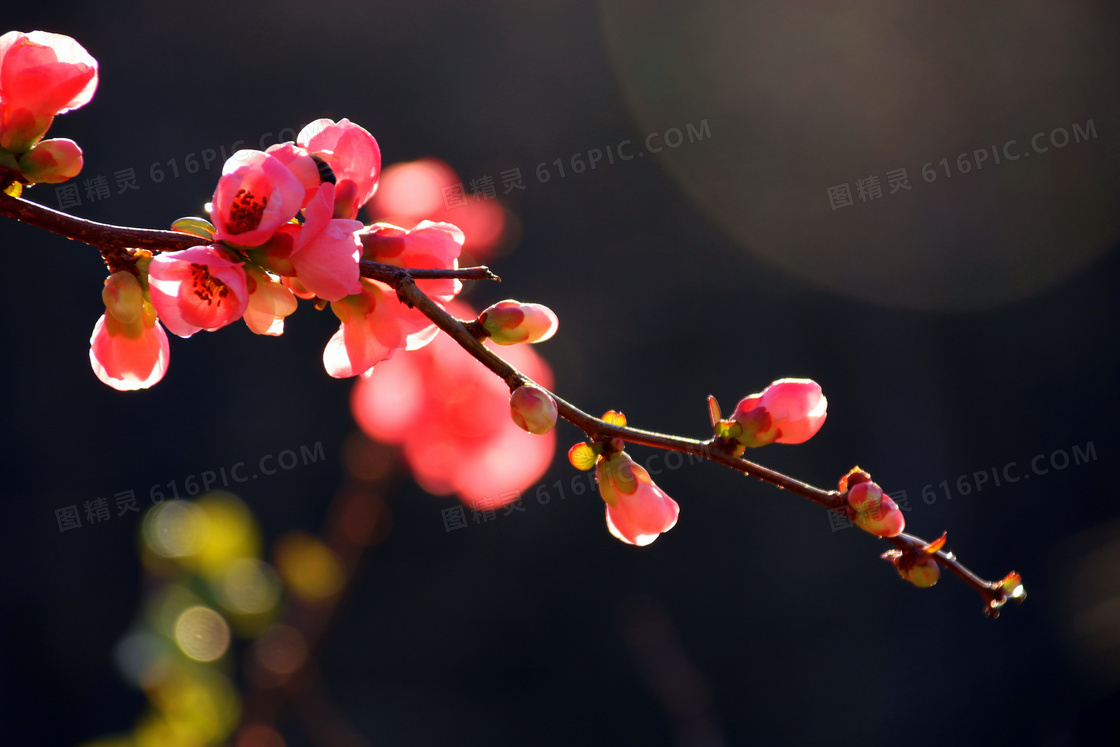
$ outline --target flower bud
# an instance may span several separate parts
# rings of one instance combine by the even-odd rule
[[[847,502],[856,524],[864,530],[881,537],[893,537],[901,533],[905,525],[905,520],[897,505],[889,496],[884,495],[880,487],[872,482],[863,482],[852,487],[847,494]]]
[[[541,435],[545,434],[552,430],[557,420],[557,406],[554,399],[546,390],[534,385],[524,385],[515,390],[510,399],[511,416],[513,420],[520,428],[534,434]]]
[[[856,466],[839,480],[838,487],[840,492],[847,492],[849,488],[857,484],[871,481],[871,477],[869,473]]]
[[[125,325],[132,325],[140,319],[143,312],[143,290],[137,277],[131,271],[123,270],[112,274],[106,279],[102,294],[102,298],[108,313],[112,315],[116,320]]]
[[[25,153],[44,135],[56,115],[81,107],[92,98],[98,82],[98,62],[71,37],[44,31],[21,32],[10,31],[0,36],[0,87],[4,88],[0,108],[0,146],[16,153]]]
[[[479,315],[478,320],[494,342],[501,345],[511,345],[521,343],[535,343],[549,339],[558,329],[558,319],[554,312],[541,304],[523,303],[513,300],[504,300],[487,308]]]
[[[679,505],[654,483],[646,470],[635,462],[625,452],[618,452],[600,457],[596,465],[596,478],[601,496],[606,504],[606,520],[610,533],[626,543],[641,546],[648,545],[676,524],[679,514]]]
[[[61,183],[79,174],[83,166],[83,158],[81,149],[74,141],[67,139],[52,139],[41,141],[19,158],[20,170],[30,183]]]
[[[823,395],[819,385],[809,379],[782,379],[774,382],[762,392],[745,398],[739,402],[731,418],[741,426],[743,433],[735,438],[746,446],[756,447],[772,443],[800,444],[808,440],[820,429],[826,417],[827,400]]]
[[[897,567],[901,577],[920,588],[928,588],[936,584],[939,579],[940,571],[938,562],[933,558],[927,555],[920,555],[912,558],[912,562],[908,563],[909,558],[904,556],[899,562]]]

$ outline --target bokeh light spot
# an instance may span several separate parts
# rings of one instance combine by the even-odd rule
[[[315,601],[331,597],[341,589],[345,578],[345,570],[338,556],[318,538],[303,532],[290,532],[277,540],[275,547],[275,561],[281,577],[294,594],[306,600]]]
[[[177,620],[174,635],[176,642],[185,655],[199,661],[212,661],[222,656],[230,645],[230,630],[224,618],[214,610],[203,606],[195,606],[184,611]]]
[[[163,503],[151,509],[146,515],[143,527],[143,533],[146,544],[161,557],[174,558],[193,555],[199,551],[205,543],[209,529],[208,521],[204,512],[193,502],[175,500]]]
[[[256,559],[242,558],[232,562],[221,579],[219,587],[222,604],[232,611],[245,614],[257,614],[267,612],[274,608],[279,599],[280,593],[279,581],[275,572],[268,564]]]

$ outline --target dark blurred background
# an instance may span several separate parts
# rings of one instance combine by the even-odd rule
[[[1118,7],[1112,3],[785,3],[775,2],[301,3],[28,3],[3,10],[1,28],[74,35],[100,62],[101,84],[91,105],[57,119],[50,136],[77,139],[87,155],[82,179],[105,176],[112,194],[65,208],[93,220],[158,228],[202,210],[223,160],[187,174],[187,155],[268,143],[318,117],[350,118],[376,135],[386,164],[434,155],[471,181],[519,167],[526,189],[503,196],[515,250],[489,261],[505,282],[469,291],[476,307],[509,297],[548,304],[561,318],[560,334],[543,346],[561,395],[593,413],[620,408],[635,426],[705,438],[708,393],[725,408],[783,375],[815,378],[830,400],[828,423],[810,443],[755,451],[756,460],[827,489],[856,462],[890,492],[908,491],[907,529],[931,539],[948,529],[950,549],[985,578],[1020,571],[1030,598],[993,621],[981,617],[979,596],[951,577],[929,591],[909,587],[878,556],[887,545],[854,528],[835,529],[818,506],[711,464],[664,469],[657,482],[683,506],[679,525],[647,549],[628,547],[608,536],[598,495],[557,497],[575,474],[560,452],[545,480],[553,500],[525,499],[526,511],[448,533],[439,512],[451,504],[404,481],[392,502],[393,530],[371,555],[319,660],[327,692],[356,732],[378,745],[1114,744],[1120,723],[1120,505],[1108,471],[1116,453],[1120,181]],[[253,336],[243,325],[172,342],[170,371],[152,390],[121,394],[96,381],[86,357],[105,271],[94,249],[4,220],[0,232],[9,290],[4,295],[3,657],[0,663],[0,744],[70,745],[130,729],[146,702],[117,672],[112,652],[142,603],[138,513],[60,533],[55,509],[133,489],[146,508],[150,486],[321,442],[327,459],[246,484],[238,493],[259,519],[266,544],[293,527],[315,532],[341,479],[351,383],[325,376],[320,351],[338,322],[302,306],[279,340]],[[132,168],[139,188],[119,194],[114,173]],[[282,730],[289,746],[311,743],[292,719]],[[42,185],[26,196],[57,208],[58,192]],[[571,167],[596,148],[604,154],[594,170]],[[581,435],[564,423],[558,430],[563,450]]]

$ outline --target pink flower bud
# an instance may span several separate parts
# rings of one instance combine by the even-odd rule
[[[22,32],[11,31],[0,36],[0,147],[22,154],[44,135],[56,115],[81,107],[91,99],[98,83],[98,62],[71,37],[43,31]]]
[[[102,294],[106,304],[106,313],[99,318],[90,340],[90,362],[95,375],[105,384],[122,391],[146,388],[158,382],[166,371],[169,358],[169,345],[167,335],[157,320],[154,308],[144,300],[140,283],[131,272],[121,271],[109,276]]]
[[[489,307],[480,314],[478,319],[493,341],[501,345],[511,345],[521,343],[535,343],[549,339],[558,329],[558,318],[550,309],[540,304],[524,303],[513,300],[504,300]]]
[[[817,433],[826,418],[827,401],[819,385],[809,379],[782,379],[772,383],[763,392],[751,395],[738,403],[732,419],[742,426],[743,432],[737,439],[748,446],[759,446],[774,442],[790,444],[803,443]]]
[[[516,389],[510,397],[511,418],[522,429],[534,434],[541,435],[545,434],[552,430],[556,423],[558,414],[556,402],[546,390],[534,385],[525,385]]]
[[[149,268],[149,284],[151,298],[159,317],[171,332],[182,337],[188,337],[201,330],[214,331],[241,318],[247,309],[248,295],[245,271],[239,263],[230,260],[228,251],[218,246],[200,246],[180,251],[163,253],[153,258]]]
[[[847,501],[855,523],[864,530],[881,537],[892,537],[901,533],[905,525],[905,520],[897,505],[889,496],[884,495],[880,487],[872,482],[862,482],[851,487],[847,494]]]
[[[596,467],[596,477],[601,495],[606,504],[606,520],[610,533],[626,543],[642,546],[652,543],[660,534],[670,530],[676,524],[679,514],[679,505],[654,483],[645,469],[636,463],[623,451],[599,458]]]
[[[83,166],[83,157],[81,149],[74,141],[67,139],[50,139],[39,142],[19,158],[20,170],[30,183],[61,183],[79,174]]]

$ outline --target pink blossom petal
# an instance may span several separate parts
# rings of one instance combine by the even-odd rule
[[[298,177],[278,158],[261,151],[243,150],[235,153],[226,162],[212,200],[211,219],[215,226],[215,239],[246,247],[260,246],[270,239],[277,230],[297,214],[304,202],[306,190]]]
[[[242,318],[248,304],[248,293],[245,273],[241,265],[228,259],[224,250],[216,246],[200,246],[181,251],[164,253],[153,258],[149,268],[149,283],[151,299],[160,318],[171,332],[182,337],[188,337],[200,330],[214,331]]]
[[[322,185],[305,210],[306,220],[299,233],[289,258],[302,285],[319,297],[329,301],[338,301],[347,296],[361,292],[359,260],[361,256],[362,245],[357,232],[363,227],[359,221],[331,218],[334,199],[334,186],[328,183]]]
[[[96,323],[91,339],[90,358],[91,366],[96,376],[104,383],[120,391],[127,391],[148,388],[161,380],[167,370],[169,359],[169,342],[150,305],[145,304],[146,312],[143,318],[130,325],[123,325],[113,317],[103,314]]]
[[[337,124],[328,119],[320,119],[308,124],[297,136],[297,143],[309,152],[323,158],[334,172],[339,193],[335,196],[345,203],[336,214],[346,218],[355,218],[359,210],[375,192],[381,166],[381,156],[378,144],[369,132],[345,119],[340,120]]]

